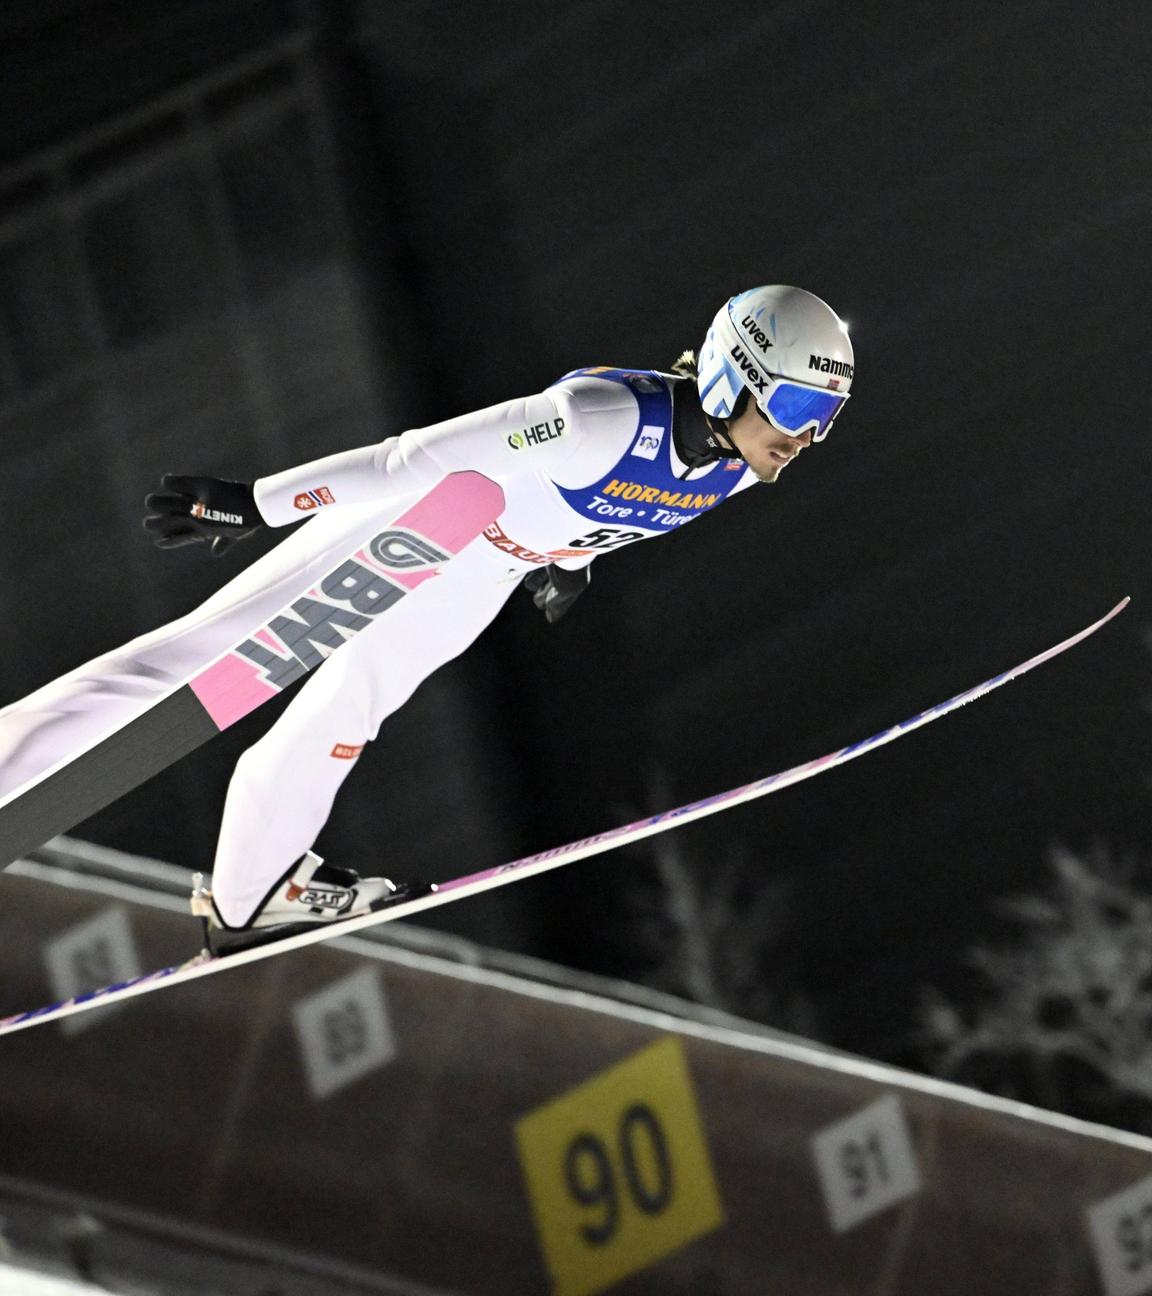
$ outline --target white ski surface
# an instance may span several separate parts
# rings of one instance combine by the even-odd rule
[[[160,970],[79,997],[0,1019],[0,1035],[9,1033],[320,942],[351,935],[366,928],[444,904],[581,860],[777,791],[860,756],[946,714],[1029,671],[1086,639],[1125,608],[1130,600],[1126,597],[1096,622],[1028,660],[902,722],[827,755],[746,785],[509,863],[440,884],[436,892],[381,911],[327,925],[265,945],[219,957],[202,954],[185,963]]]

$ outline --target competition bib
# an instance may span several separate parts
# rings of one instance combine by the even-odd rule
[[[627,386],[638,400],[637,428],[629,450],[599,482],[577,489],[556,487],[565,502],[575,512],[595,522],[636,528],[640,534],[626,536],[616,533],[614,545],[673,530],[719,504],[740,481],[746,464],[739,460],[721,460],[709,472],[690,481],[679,479],[671,463],[673,403],[669,382],[656,371],[635,371],[598,367],[578,370],[564,377],[593,377]]]

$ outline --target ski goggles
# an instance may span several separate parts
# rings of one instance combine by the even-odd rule
[[[798,437],[812,430],[812,441],[822,441],[849,396],[848,392],[835,392],[802,384],[783,378],[768,378],[765,392],[757,392],[754,397],[758,414],[778,430],[789,436]]]

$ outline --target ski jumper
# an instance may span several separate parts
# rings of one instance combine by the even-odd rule
[[[475,641],[527,573],[549,563],[578,569],[602,553],[675,530],[757,480],[740,460],[723,460],[691,471],[679,460],[673,438],[673,387],[684,380],[651,371],[577,370],[542,392],[260,479],[253,490],[261,516],[272,527],[310,520],[191,613],[77,669],[0,712],[0,794],[13,790],[70,753],[117,728],[279,610],[307,565],[321,571],[376,514],[386,521],[453,471],[476,470],[500,484],[507,504],[498,519],[439,572],[318,666],[269,732],[240,758],[229,787],[213,872],[213,895],[226,922],[241,926],[278,878],[314,843],[343,781],[386,717],[402,705],[424,679]]]

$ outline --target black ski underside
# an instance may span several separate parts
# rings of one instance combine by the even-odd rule
[[[56,836],[71,829],[221,732],[189,685],[184,685],[84,753],[18,796],[0,810],[0,870]]]

